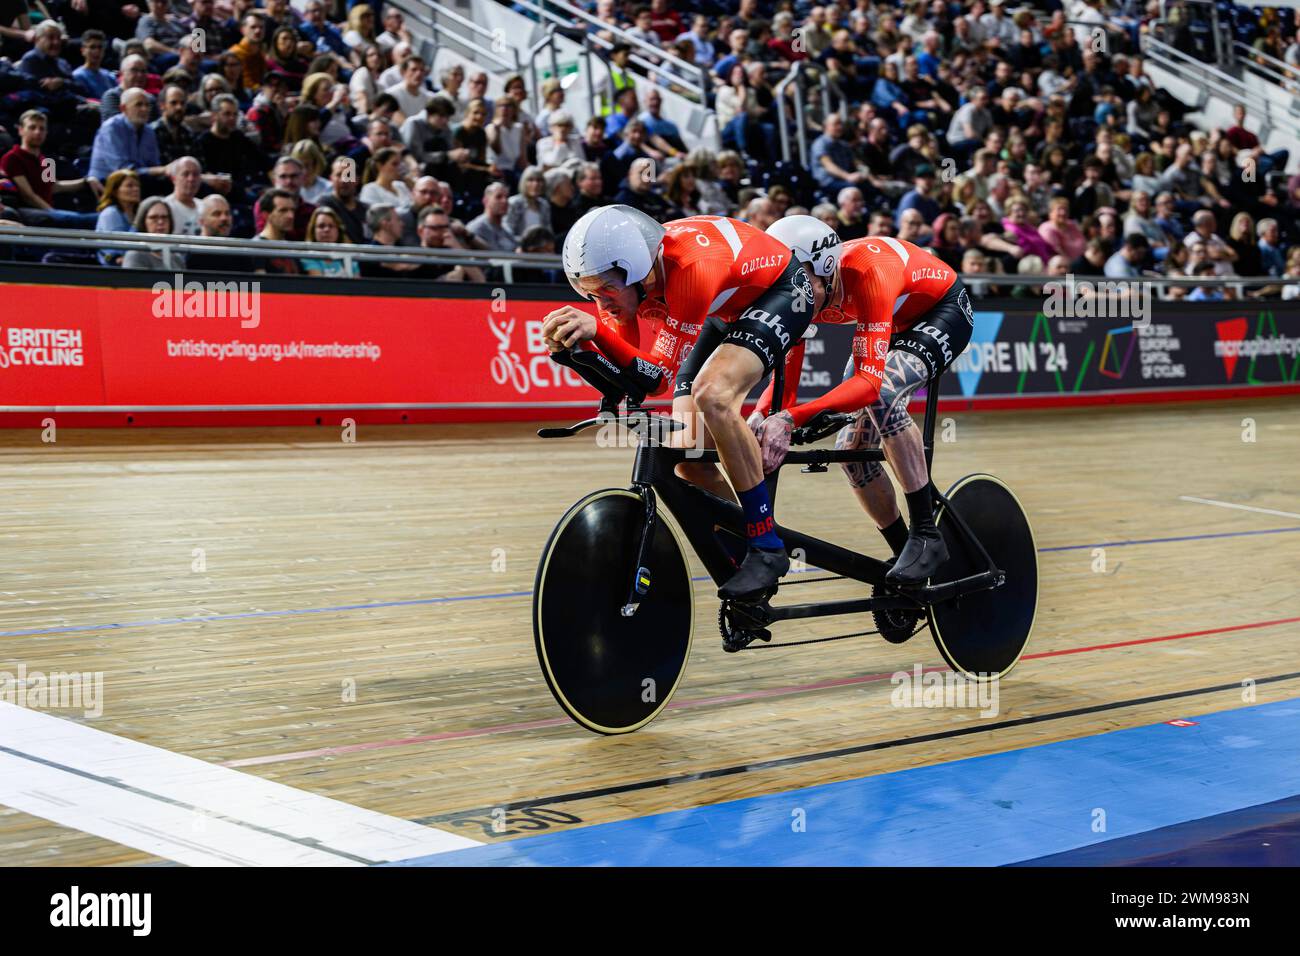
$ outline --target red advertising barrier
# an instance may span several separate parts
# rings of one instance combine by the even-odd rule
[[[178,276],[150,287],[148,274],[116,272],[103,277],[127,287],[0,282],[0,425],[37,427],[54,414],[59,425],[335,424],[347,417],[359,422],[402,422],[567,419],[594,407],[596,393],[570,371],[551,362],[539,336],[543,317],[566,300],[543,287],[492,289],[359,281],[340,288],[336,280],[269,280],[265,289],[257,283],[181,282]],[[1049,319],[1028,303],[980,303],[970,348],[943,381],[941,409],[1024,407],[1296,394],[1300,389],[1300,312],[1286,304],[1158,305],[1148,325],[1099,319]],[[839,380],[852,328],[820,328],[806,355],[800,398],[812,398]],[[81,274],[67,282],[102,281],[99,275]]]
[[[234,285],[212,291],[195,283],[188,289],[138,289],[7,285],[0,288],[8,307],[0,324],[0,401],[7,424],[30,423],[46,412],[107,424],[202,420],[311,421],[318,411],[356,412],[369,421],[420,421],[563,417],[572,409],[592,406],[594,393],[574,373],[550,361],[540,336],[542,317],[562,303],[519,299],[402,298],[275,293]]]

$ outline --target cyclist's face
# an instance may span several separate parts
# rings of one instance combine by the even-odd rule
[[[577,284],[579,291],[597,304],[602,311],[616,318],[633,318],[639,305],[636,290],[623,284],[616,279],[602,276],[591,276],[578,279]]]
[[[832,287],[832,283],[825,278],[814,273],[805,266],[805,271],[809,273],[811,286],[814,297],[813,307],[814,315],[825,307],[835,305],[835,297]]]

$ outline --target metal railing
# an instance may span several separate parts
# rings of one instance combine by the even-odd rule
[[[800,78],[805,65],[804,60],[794,62],[786,76],[776,84],[773,90],[777,111],[778,129],[783,160],[790,162],[790,135],[787,127],[791,118],[786,108],[786,89],[794,83],[793,110],[793,117],[799,152],[800,163],[806,168],[809,162],[809,153],[804,108],[804,93]]]
[[[682,87],[697,98],[703,108],[708,109],[712,91],[712,84],[707,67],[690,63],[665,50],[647,43],[618,27],[609,24],[580,8],[562,0],[514,0],[512,6],[555,26],[561,31],[578,29],[582,31],[582,37],[568,37],[574,42],[581,44],[589,57],[611,50],[615,43],[587,30],[590,26],[611,34],[617,42],[626,43],[632,48],[631,63],[650,75],[660,77],[665,84]],[[589,63],[587,72],[589,86],[592,71]],[[694,83],[689,77],[694,74],[700,78]],[[670,70],[664,64],[676,66],[678,70]]]
[[[1143,51],[1146,58],[1197,87],[1198,93],[1197,110],[1201,110],[1213,94],[1241,102],[1261,123],[1260,139],[1266,140],[1270,132],[1275,129],[1294,138],[1300,138],[1300,121],[1278,109],[1277,104],[1267,96],[1212,64],[1206,63],[1152,36],[1148,36]]]
[[[362,262],[394,262],[420,265],[435,264],[465,265],[502,269],[505,283],[514,282],[514,268],[557,270],[561,268],[559,255],[536,253],[509,253],[471,249],[431,249],[420,247],[252,240],[226,237],[181,236],[80,230],[22,226],[14,228],[0,228],[0,245],[85,250],[89,244],[97,251],[104,249],[119,251],[141,250],[158,254],[162,259],[161,269],[169,271],[184,271],[183,260],[177,257],[196,252],[220,255],[237,255],[256,258],[314,258],[340,261],[350,274],[354,264]]]
[[[823,71],[820,77],[820,83],[824,117],[830,115],[834,108],[832,104],[832,95],[839,101],[838,111],[843,119],[847,122],[849,117],[849,111],[850,99],[838,81],[827,72]]]
[[[1264,79],[1276,85],[1294,97],[1300,84],[1300,69],[1252,47],[1238,40],[1233,42],[1233,49],[1237,55],[1236,59],[1242,66]]]
[[[468,249],[462,250],[427,249],[419,247],[261,241],[236,238],[196,237],[27,227],[0,228],[0,245],[23,245],[86,250],[88,243],[96,249],[140,250],[158,253],[163,258],[162,271],[185,271],[176,255],[197,252],[254,257],[324,258],[343,262],[350,273],[354,262],[368,261],[463,265],[503,269],[506,283],[513,282],[513,268],[559,271],[562,267],[559,255],[536,253],[507,253]],[[1300,285],[1300,278],[1261,276],[1145,276],[1128,279],[1075,276],[1076,286],[1089,282],[1100,288],[1155,286],[1162,291],[1172,287],[1228,287],[1236,289]],[[1067,283],[1069,277],[1036,274],[994,273],[960,273],[963,280],[977,290],[982,287],[1051,286]]]
[[[529,47],[525,54],[528,73],[528,89],[534,115],[539,114],[545,104],[542,98],[538,81],[537,61],[538,55],[544,50],[548,51],[551,69],[551,76],[558,79],[559,73],[558,56],[556,46],[556,29],[554,24],[548,24],[544,36]]]
[[[517,50],[512,47],[502,47],[509,53],[509,57],[501,55],[499,37],[480,25],[440,4],[423,3],[416,0],[386,0],[387,4],[399,10],[405,18],[417,24],[428,32],[434,55],[443,44],[461,48],[457,51],[467,59],[477,63],[484,58],[501,70],[518,73],[521,69]],[[460,29],[452,29],[430,14],[447,18]],[[433,54],[428,58],[432,67]]]
[[[1215,62],[1222,66],[1231,66],[1233,59],[1232,44],[1227,40],[1231,36],[1232,24],[1220,23],[1216,0],[1179,0],[1190,19],[1178,25],[1191,37],[1207,40],[1212,44]],[[1157,19],[1150,24],[1149,36],[1161,36],[1169,26],[1168,17],[1170,11],[1168,0],[1160,0]],[[1189,15],[1196,9],[1202,14],[1196,18]]]
[[[817,91],[821,101],[823,119],[836,111],[848,122],[850,100],[840,85],[824,70],[808,71],[809,60],[794,61],[784,77],[773,87],[774,101],[782,158],[787,162],[791,160],[789,124],[794,122],[800,164],[809,167],[808,123],[806,119],[806,97],[812,86],[804,86],[808,72],[815,72]],[[792,84],[794,95],[788,97],[786,92]]]

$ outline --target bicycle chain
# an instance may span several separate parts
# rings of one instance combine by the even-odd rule
[[[773,644],[769,643],[755,643],[739,648],[737,652],[762,649],[774,649],[831,642],[865,636],[877,635],[881,633],[878,629],[823,638]],[[784,581],[780,584],[782,588],[799,584],[821,583],[846,579],[846,575],[804,580]],[[927,621],[923,618],[909,636],[914,636],[927,625]]]
[[[853,638],[880,634],[880,630],[872,630],[816,639],[779,643],[775,644],[769,643],[753,643],[740,648],[737,652],[761,649],[774,649],[830,642]],[[926,625],[926,621],[922,620],[908,638],[920,632]]]

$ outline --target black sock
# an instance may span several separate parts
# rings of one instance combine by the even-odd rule
[[[906,543],[908,536],[908,529],[907,524],[900,514],[890,525],[879,529],[895,556],[899,555]]]
[[[933,520],[933,502],[931,485],[928,483],[920,489],[905,494],[911,523],[911,531],[920,534],[932,534],[936,531]]]

